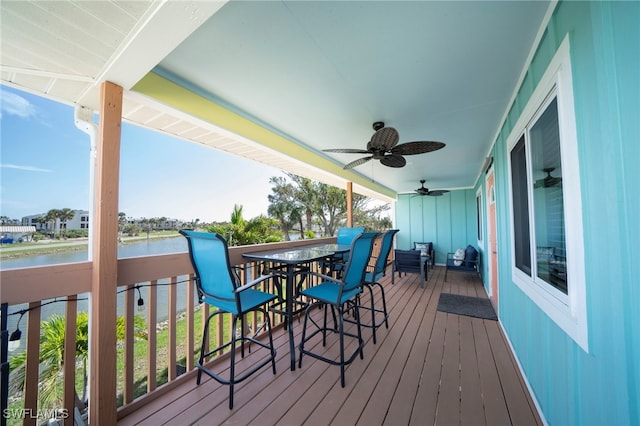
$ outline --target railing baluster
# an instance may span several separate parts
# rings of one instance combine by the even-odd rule
[[[123,396],[124,405],[134,400],[134,349],[135,344],[134,327],[134,319],[135,313],[134,302],[136,294],[134,286],[129,286],[127,291],[124,292],[124,299],[125,303],[124,310],[125,331],[124,350],[124,373]]]
[[[27,359],[25,369],[24,404],[24,408],[32,413],[37,413],[38,403],[37,399],[38,393],[39,369],[40,331],[41,309],[41,301],[29,303],[27,341]],[[25,416],[23,423],[24,426],[36,424],[36,416]]]
[[[177,315],[176,310],[177,300],[176,302],[177,294],[177,277],[173,276],[170,280],[168,295],[168,346],[167,350],[168,354],[168,381],[173,381],[176,377],[176,354],[177,350],[176,345],[176,331]]]
[[[195,286],[192,273],[188,275],[187,290],[186,315],[187,327],[186,370],[189,371],[195,368],[194,357],[193,351],[195,346],[194,319],[194,304],[193,302],[195,294]]]
[[[156,326],[157,322],[157,280],[151,280],[148,289],[148,305],[147,309],[148,315],[147,325],[148,329],[147,356],[147,392],[149,393],[156,389],[157,382],[156,376],[157,374],[156,368],[157,360],[157,330]]]
[[[66,311],[64,350],[64,366],[63,375],[64,379],[63,402],[63,407],[69,415],[63,422],[65,426],[73,426],[75,414],[74,410],[76,399],[75,383],[76,361],[77,320],[77,295],[67,296]]]

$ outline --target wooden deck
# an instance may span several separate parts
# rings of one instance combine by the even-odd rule
[[[278,350],[276,375],[267,367],[236,387],[233,410],[228,409],[228,389],[207,378],[198,387],[193,378],[121,419],[118,425],[209,425],[224,424],[257,425],[383,425],[483,425],[537,425],[542,424],[497,322],[436,311],[441,292],[487,297],[479,279],[471,274],[452,272],[444,284],[444,267],[436,267],[423,289],[419,287],[419,276],[411,274],[404,276],[392,287],[389,273],[383,281],[390,313],[389,329],[379,328],[377,345],[371,341],[371,330],[365,328],[364,360],[356,358],[346,371],[346,387],[341,389],[339,368],[305,356],[301,368],[290,372],[288,343],[285,332],[279,329],[274,336]],[[336,347],[333,339],[327,344],[327,352]],[[297,336],[301,330],[301,323],[295,322],[294,327]],[[250,356],[242,360],[243,365],[250,362]]]

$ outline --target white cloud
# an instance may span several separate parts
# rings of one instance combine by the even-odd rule
[[[36,115],[37,111],[35,106],[26,99],[21,96],[3,89],[0,89],[0,109],[2,114],[6,113],[10,115],[15,115],[25,119]]]
[[[45,169],[33,166],[26,166],[11,164],[0,164],[0,168],[13,169],[26,171],[41,172],[49,173],[53,171],[49,169]]]

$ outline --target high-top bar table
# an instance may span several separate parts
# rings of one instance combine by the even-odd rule
[[[297,272],[297,268],[301,265],[320,260],[326,259],[338,253],[347,253],[350,249],[350,245],[326,244],[307,246],[277,250],[247,253],[243,254],[244,258],[256,261],[261,261],[278,263],[286,266],[285,312],[289,337],[291,365],[291,371],[295,370],[295,346],[293,330],[293,324],[295,289],[295,276]]]

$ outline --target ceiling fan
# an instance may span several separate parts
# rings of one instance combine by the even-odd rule
[[[391,127],[385,127],[384,122],[376,122],[372,124],[375,132],[367,144],[366,149],[350,149],[346,148],[330,149],[322,150],[326,152],[364,154],[369,154],[369,156],[360,158],[345,165],[343,168],[348,169],[361,165],[373,159],[379,160],[385,166],[396,168],[400,168],[406,166],[406,161],[403,155],[412,155],[425,153],[435,151],[442,148],[446,145],[442,142],[426,141],[417,141],[398,144],[399,137],[396,129]]]
[[[424,187],[425,179],[420,179],[421,187],[415,190],[416,193],[421,196],[440,196],[444,194],[450,192],[447,190],[435,190],[431,191],[427,188]]]
[[[562,178],[558,177],[553,177],[550,173],[556,169],[551,167],[552,168],[544,168],[543,171],[548,174],[546,177],[537,180],[534,185],[534,188],[542,188],[540,187],[547,188],[552,187],[557,185],[562,182]]]

